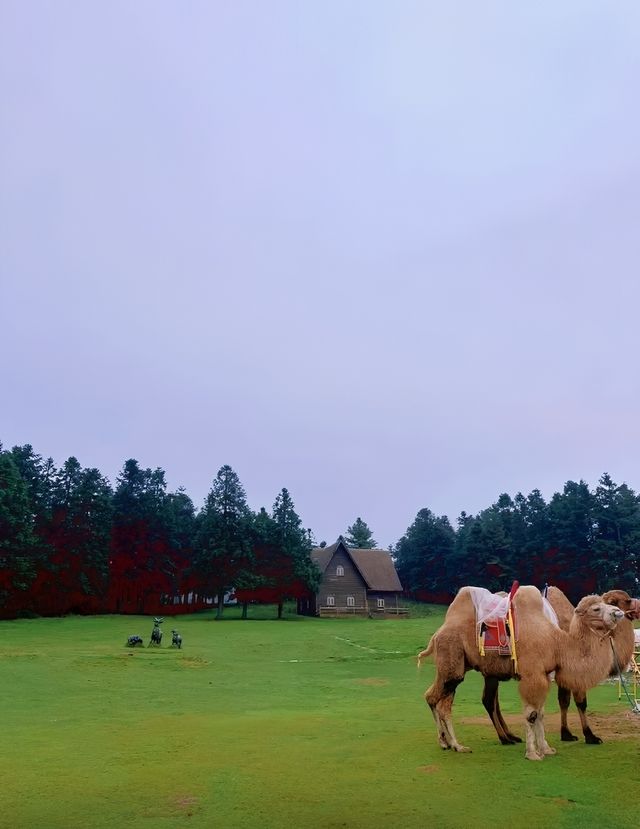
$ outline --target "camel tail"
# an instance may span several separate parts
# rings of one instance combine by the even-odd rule
[[[435,634],[432,636],[426,649],[420,652],[417,657],[417,667],[420,668],[422,663],[422,660],[433,653],[435,642]]]

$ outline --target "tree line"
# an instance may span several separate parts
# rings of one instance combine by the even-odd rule
[[[637,595],[640,575],[640,497],[625,484],[617,485],[606,472],[592,491],[584,481],[569,481],[547,503],[537,488],[527,496],[502,494],[494,504],[473,516],[462,512],[454,529],[446,516],[437,517],[428,509],[422,509],[393,550],[400,579],[405,588],[414,598],[448,603],[461,586],[473,584],[495,591],[508,589],[513,580],[542,587],[547,583],[561,587],[574,601],[584,595],[618,587]]]
[[[0,443],[0,619],[32,614],[185,612],[217,604],[218,616],[223,612],[225,594],[232,590],[246,614],[248,602],[276,603],[281,614],[284,600],[305,598],[316,591],[321,576],[311,559],[313,533],[303,527],[287,488],[278,492],[271,510],[252,511],[237,475],[229,465],[221,467],[199,512],[183,488],[169,493],[163,469],[143,469],[134,458],[126,461],[113,487],[97,468],[85,468],[72,456],[59,468],[25,444],[5,451]],[[568,483],[546,503],[538,489],[526,496],[501,494],[495,504],[473,516],[462,512],[454,529],[448,518],[422,509],[400,540],[389,548],[407,596],[420,600],[447,603],[463,584],[476,584],[494,590],[508,588],[513,580],[540,585],[557,584],[572,598],[614,587],[637,593],[640,552],[640,498],[625,484],[618,485],[605,473],[593,492],[584,481]],[[368,524],[359,517],[345,534],[348,546],[370,548],[377,546]]]
[[[52,460],[40,457],[29,444],[4,451],[0,443],[0,619],[26,615],[59,615],[67,613],[143,613],[182,612],[208,606],[216,599],[218,617],[223,611],[225,594],[233,590],[245,613],[249,602],[276,603],[281,615],[283,600],[307,596],[317,589],[320,573],[311,560],[311,533],[304,529],[286,487],[276,496],[272,510],[251,511],[237,474],[226,464],[219,471],[199,513],[183,488],[168,493],[164,470],[144,468],[134,459],[127,460],[113,487],[97,468],[85,468],[72,456],[57,470]]]

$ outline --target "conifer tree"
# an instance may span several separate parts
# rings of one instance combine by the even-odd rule
[[[229,465],[224,465],[218,472],[203,508],[197,518],[194,569],[203,590],[217,596],[217,619],[222,617],[225,593],[234,588],[240,588],[251,580],[253,556],[252,535],[253,516],[247,504],[245,491],[237,475]]]
[[[375,548],[377,543],[373,538],[372,532],[366,522],[362,518],[358,517],[352,526],[348,526],[347,533],[345,540],[349,547],[364,549],[371,549]]]

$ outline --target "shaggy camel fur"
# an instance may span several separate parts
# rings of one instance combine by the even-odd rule
[[[610,675],[616,675],[618,671],[629,663],[634,649],[633,619],[640,619],[640,600],[631,598],[624,590],[611,590],[603,595],[603,601],[618,608],[623,611],[624,617],[612,632],[611,641],[612,646]],[[508,728],[501,714],[498,695],[498,678],[485,676],[485,681],[482,701],[493,723],[501,743],[506,744],[521,742],[520,738],[513,734]],[[574,607],[566,596],[559,588],[549,587],[547,597],[557,615],[561,629],[568,633],[574,612]],[[573,697],[579,713],[584,739],[587,744],[600,744],[603,740],[594,734],[590,727],[587,716],[587,702],[586,693],[574,692]],[[558,699],[561,716],[561,741],[574,741],[578,739],[568,728],[567,715],[571,697],[571,690],[558,684]]]
[[[433,635],[426,650],[418,658],[433,654],[436,667],[436,678],[424,695],[435,719],[439,743],[442,748],[465,752],[470,750],[458,742],[454,732],[451,713],[456,688],[463,681],[465,672],[471,668],[498,679],[518,678],[520,695],[524,704],[526,739],[526,758],[537,761],[556,751],[547,744],[544,731],[544,705],[550,684],[549,675],[553,670],[572,692],[584,693],[608,675],[610,667],[609,635],[623,614],[618,608],[605,604],[600,596],[586,596],[576,607],[568,633],[553,625],[544,614],[541,594],[535,586],[524,586],[519,589],[513,600],[518,628],[518,674],[514,674],[512,658],[489,651],[485,656],[480,656],[476,634],[475,610],[469,586],[462,588],[449,607],[443,624]]]

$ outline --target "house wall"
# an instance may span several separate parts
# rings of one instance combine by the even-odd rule
[[[369,591],[367,598],[369,612],[373,614],[395,609],[400,603],[400,596],[397,592],[379,591]],[[384,610],[378,607],[378,599],[383,599],[385,603]]]
[[[317,598],[316,612],[321,607],[328,606],[328,596],[333,596],[336,607],[346,607],[348,595],[354,597],[356,607],[366,606],[366,584],[354,566],[349,556],[339,547],[326,568]],[[338,576],[336,572],[338,566],[342,566],[344,570],[344,576]]]

